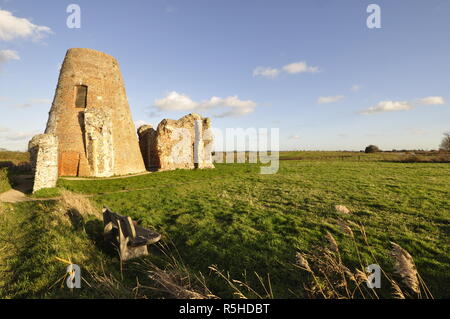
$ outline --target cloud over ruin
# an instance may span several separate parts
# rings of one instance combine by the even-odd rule
[[[186,95],[172,90],[171,92],[167,93],[165,97],[154,101],[153,107],[160,111],[204,111],[222,108],[226,108],[226,111],[215,116],[218,117],[241,116],[253,113],[257,106],[256,102],[249,100],[242,100],[237,97],[239,96],[231,96],[223,98],[214,96],[207,100],[196,102]]]
[[[282,72],[290,74],[311,73],[315,73],[319,72],[319,67],[315,66],[311,66],[306,63],[308,62],[303,61],[299,61],[285,65],[280,68],[266,67],[260,66],[256,67],[253,71],[253,76],[256,77],[258,76],[272,79],[278,77]]]
[[[34,41],[40,40],[47,35],[53,33],[49,27],[34,24],[29,20],[25,18],[21,18],[14,16],[11,12],[4,10],[0,10],[0,40],[5,41],[10,41],[21,38],[22,39],[30,39]]]

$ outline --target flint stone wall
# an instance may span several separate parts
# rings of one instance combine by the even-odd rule
[[[152,170],[159,167],[159,161],[156,155],[156,130],[150,125],[143,125],[139,127],[137,132],[139,137],[139,142],[141,153],[143,157],[145,165],[147,170]]]
[[[86,154],[91,171],[91,176],[104,177],[109,177],[114,175],[114,156],[112,126],[111,111],[107,108],[87,108],[84,114],[85,137],[86,147]]]
[[[33,137],[29,144],[28,148],[30,153],[30,158],[33,172],[35,176],[33,188],[33,193],[41,189],[56,187],[58,176],[58,139],[56,136],[49,134],[40,134]]]
[[[211,154],[213,142],[213,136],[211,132],[211,123],[209,118],[203,118],[197,114],[189,114],[178,120],[164,119],[158,126],[156,131],[145,126],[140,127],[138,131],[140,139],[141,150],[145,162],[151,163],[161,170],[185,169],[204,168],[214,168]]]

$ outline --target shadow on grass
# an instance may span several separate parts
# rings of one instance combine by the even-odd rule
[[[33,178],[30,163],[26,162],[21,163],[17,164],[11,161],[0,161],[0,169],[7,168],[7,177],[9,184],[11,188],[19,191],[26,194],[31,194],[33,185]]]
[[[49,202],[38,203],[26,202],[15,204],[14,209],[7,214],[8,222],[0,226],[0,233],[6,245],[15,251],[6,260],[7,268],[0,274],[3,278],[3,285],[0,290],[0,297],[5,298],[104,298],[108,296],[84,283],[82,289],[69,290],[65,284],[67,264],[60,260],[67,260],[80,266],[84,280],[91,281],[90,272],[95,271],[113,273],[117,276],[118,262],[103,253],[100,227],[101,223],[97,221],[88,221],[84,224],[76,213],[72,212],[71,222],[64,221],[64,213],[57,213],[55,202]],[[76,226],[72,226],[72,220]]]

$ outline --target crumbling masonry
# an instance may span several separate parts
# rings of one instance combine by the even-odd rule
[[[214,168],[212,160],[212,153],[213,137],[211,131],[211,123],[209,118],[203,118],[197,114],[189,114],[178,120],[164,119],[158,126],[156,131],[149,125],[141,126],[138,130],[141,150],[146,166],[148,170],[154,169],[163,170],[205,168]]]
[[[213,140],[210,128],[210,120],[195,114],[190,114],[177,121],[164,119],[155,130],[149,126],[141,126],[138,131],[139,141],[137,137],[126,95],[124,84],[118,62],[113,57],[101,52],[89,49],[74,48],[67,51],[61,70],[45,133],[35,137],[30,141],[29,148],[33,167],[35,167],[35,180],[33,192],[42,188],[55,187],[58,176],[107,177],[140,173],[150,169],[166,170],[180,168],[190,169],[195,168],[213,168],[211,149]]]
[[[33,192],[43,188],[48,188],[55,187],[58,179],[58,141],[56,136],[49,134],[40,134],[33,137],[28,146],[32,165],[32,170],[35,176],[34,181]]]

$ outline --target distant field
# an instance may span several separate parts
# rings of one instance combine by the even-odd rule
[[[230,272],[231,277],[243,280],[246,271],[248,281],[255,287],[260,287],[254,271],[263,276],[269,274],[275,297],[306,297],[303,287],[305,275],[293,267],[296,251],[310,251],[325,243],[325,232],[330,231],[342,245],[342,255],[348,264],[357,264],[357,257],[351,251],[351,242],[334,223],[339,219],[364,224],[376,257],[386,270],[392,272],[392,262],[388,255],[390,241],[395,241],[411,253],[422,276],[436,297],[450,297],[450,241],[450,165],[435,163],[397,163],[369,160],[371,155],[356,153],[351,156],[360,156],[368,160],[338,158],[342,153],[303,153],[296,154],[281,153],[281,157],[312,157],[304,160],[283,160],[277,175],[261,175],[257,164],[217,164],[217,169],[191,171],[181,170],[110,180],[60,180],[58,187],[88,195],[99,207],[104,205],[119,213],[128,215],[145,225],[163,233],[166,241],[170,238],[191,273],[203,273],[211,290],[221,297],[232,296],[229,287],[207,268],[211,265]],[[24,243],[14,262],[19,265],[27,255],[30,264],[19,266],[21,279],[6,292],[9,297],[45,295],[51,297],[65,295],[57,286],[47,290],[64,272],[54,256],[69,258],[90,270],[100,269],[99,259],[103,260],[108,271],[116,272],[119,267],[117,260],[103,253],[97,241],[101,236],[101,223],[95,220],[83,231],[70,230],[65,226],[52,226],[52,202],[16,204],[8,214],[8,222],[0,222],[0,234],[14,233],[14,219],[24,225],[29,237],[34,244],[30,247]],[[347,216],[332,209],[336,204],[346,205],[353,212]],[[125,280],[131,282],[136,279],[130,263],[126,265]],[[37,274],[32,260],[45,268],[45,274]],[[20,281],[31,276],[38,282],[38,286]],[[372,257],[361,247],[366,262],[373,262]],[[338,156],[333,160],[318,157]],[[100,296],[94,290],[88,296]],[[390,295],[388,291],[382,289],[382,294]],[[148,258],[157,258],[157,254]]]
[[[15,182],[15,175],[26,173],[29,173],[30,168],[29,163],[29,153],[25,152],[0,151],[0,193],[4,192],[10,189]]]
[[[4,151],[0,151],[0,165],[1,165],[3,161],[3,165],[5,165],[5,163],[10,162],[14,164],[18,164],[22,162],[26,162],[29,161],[29,154],[28,152],[24,152]]]
[[[280,151],[279,156],[280,160],[296,160],[339,161],[375,161],[398,162],[409,162],[413,163],[418,162],[433,162],[450,163],[450,153],[442,151],[414,151],[384,152],[370,153],[346,151]],[[226,162],[226,156],[222,151],[217,153],[218,158]],[[238,153],[242,155],[241,158],[249,158],[249,152],[245,152],[245,156],[243,152]],[[257,152],[251,152],[255,156]],[[235,153],[235,159],[237,159],[236,151]],[[227,153],[228,156],[233,153]]]
[[[440,152],[434,151],[430,152],[422,151],[388,152],[367,153],[361,152],[335,151],[291,151],[287,152],[280,152],[280,160],[329,160],[336,161],[334,160],[349,161],[375,161],[398,162],[439,162],[450,163],[450,154],[447,152]]]

